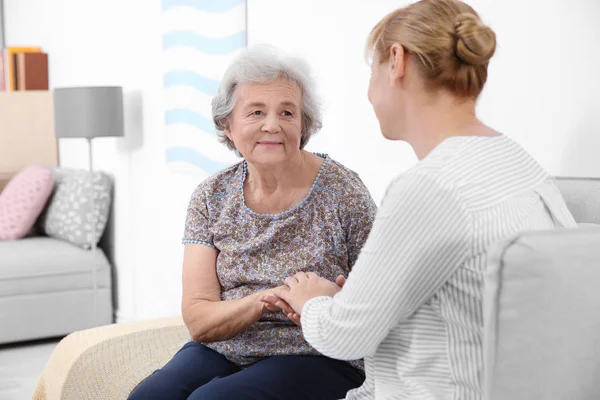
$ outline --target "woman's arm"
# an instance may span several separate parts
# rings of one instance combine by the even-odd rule
[[[301,313],[304,336],[309,343],[324,355],[340,359],[357,359],[372,355],[394,326],[410,317],[443,286],[470,254],[471,236],[471,220],[460,198],[454,190],[430,178],[425,174],[407,174],[392,184],[376,218],[372,231],[343,289],[333,297],[316,297],[304,304]],[[283,298],[296,308],[292,298],[288,298],[285,291],[281,291]]]
[[[249,326],[258,321],[266,310],[266,305],[259,300],[266,292],[261,292],[236,300],[221,301],[221,290],[216,271],[216,263],[218,252],[215,248],[200,244],[185,244],[183,270],[182,316],[193,340],[197,342],[208,342],[226,340],[240,333]]]

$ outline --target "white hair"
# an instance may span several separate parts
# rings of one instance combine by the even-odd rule
[[[288,56],[270,45],[254,45],[243,50],[233,61],[225,73],[216,95],[212,101],[212,116],[219,140],[240,155],[233,142],[226,136],[225,131],[229,125],[236,102],[235,91],[238,85],[246,84],[267,83],[282,78],[295,83],[300,87],[302,94],[302,133],[300,145],[301,149],[305,147],[309,140],[322,126],[322,117],[319,103],[315,91],[315,84],[307,63],[301,58]]]

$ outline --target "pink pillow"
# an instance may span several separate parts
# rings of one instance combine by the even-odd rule
[[[22,170],[10,180],[2,192],[0,192],[0,240],[16,240],[24,237],[30,232],[52,193],[54,182],[51,170],[35,165],[31,165]]]

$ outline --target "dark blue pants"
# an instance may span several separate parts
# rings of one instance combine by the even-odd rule
[[[163,368],[156,371],[137,386],[130,395],[129,400],[150,400],[154,399],[175,400],[217,400],[221,399],[232,400],[289,400],[302,399],[335,400],[344,398],[348,391],[361,385],[364,380],[363,374],[345,362],[320,356],[273,356],[255,363],[243,370],[215,351],[195,342],[187,342]]]

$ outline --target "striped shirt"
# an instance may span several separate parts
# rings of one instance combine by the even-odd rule
[[[324,355],[345,360],[365,358],[367,378],[363,386],[348,393],[346,399],[480,399],[482,369],[483,283],[488,253],[493,244],[518,232],[576,225],[551,177],[518,145],[506,136],[488,137],[450,137],[413,168],[395,179],[388,188],[368,239],[342,291],[334,297],[316,297],[305,304],[302,314],[303,333],[308,342]],[[560,225],[549,211],[548,202],[559,213]]]

